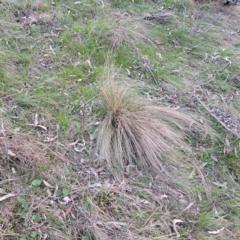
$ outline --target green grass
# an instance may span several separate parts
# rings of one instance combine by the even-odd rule
[[[158,1],[142,0],[136,1],[92,1],[88,0],[76,1],[54,1],[13,0],[0,2],[0,172],[0,210],[2,217],[0,221],[0,239],[25,239],[68,240],[79,239],[83,240],[134,239],[188,239],[240,239],[239,205],[240,187],[239,138],[233,135],[196,100],[197,96],[205,105],[212,104],[219,106],[233,118],[240,121],[239,72],[240,52],[238,31],[240,10],[238,6],[221,6],[218,2],[210,1],[196,5],[192,0],[176,1],[172,0]],[[148,168],[137,168],[134,163],[127,166],[116,164],[115,168],[122,174],[123,178],[117,179],[104,161],[99,161],[99,152],[96,152],[96,140],[97,130],[106,112],[102,107],[100,92],[108,64],[112,65],[116,72],[116,80],[124,86],[134,88],[142,101],[147,104],[174,108],[186,114],[188,112],[202,121],[210,132],[204,139],[194,130],[191,136],[187,135],[183,138],[193,153],[188,154],[178,167],[172,169],[174,176],[168,177],[164,168],[156,172]],[[174,14],[170,22],[162,24],[156,21],[143,20],[144,16],[161,8]],[[14,195],[2,200],[9,193]],[[167,159],[166,164],[173,159]]]

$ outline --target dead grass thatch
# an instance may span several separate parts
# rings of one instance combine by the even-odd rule
[[[35,143],[28,137],[23,134],[14,134],[16,135],[1,137],[0,140],[0,155],[1,159],[10,159],[18,161],[21,163],[33,164],[37,162],[36,161],[40,160],[45,153],[42,148]]]

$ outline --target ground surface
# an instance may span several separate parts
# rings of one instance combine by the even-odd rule
[[[101,0],[64,1],[2,0],[0,4],[0,132],[0,239],[57,239],[70,240],[145,239],[194,239],[198,240],[215,239],[240,239],[240,159],[239,150],[240,123],[240,5],[222,5],[214,1],[193,2],[189,0],[179,1],[169,0],[163,1],[137,0],[133,1]],[[119,80],[127,86],[138,86],[138,91],[144,101],[193,113],[212,133],[203,138],[197,135],[189,136],[186,140],[192,151],[186,158],[181,170],[181,178],[177,175],[169,180],[161,173],[129,166],[123,179],[115,178],[104,163],[100,162],[95,151],[96,139],[96,130],[101,120],[99,89],[108,64],[112,64],[119,74]]]

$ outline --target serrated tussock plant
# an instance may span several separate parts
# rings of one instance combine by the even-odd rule
[[[108,166],[115,174],[120,169],[124,170],[128,165],[136,165],[141,169],[150,168],[159,171],[165,170],[168,173],[172,166],[175,168],[183,163],[184,153],[189,153],[190,149],[187,145],[185,141],[193,125],[202,126],[188,113],[182,113],[169,107],[153,106],[146,104],[128,87],[119,84],[109,75],[107,81],[103,83],[101,88],[102,98],[102,103],[105,110],[100,124],[98,129],[97,148],[101,160],[107,161]]]

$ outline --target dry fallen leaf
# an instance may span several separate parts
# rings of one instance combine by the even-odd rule
[[[48,188],[47,191],[46,190],[48,197],[52,196],[52,194],[50,190]]]
[[[83,143],[78,143],[78,145],[83,147],[84,146],[86,145],[85,139],[83,137],[82,142]]]
[[[56,187],[49,184],[49,183],[44,180],[43,179],[43,183],[46,184],[44,185],[50,188],[54,188]]]
[[[188,178],[188,179],[192,179],[193,177],[194,175],[195,177],[196,172],[195,167],[190,174]]]
[[[120,226],[126,226],[127,224],[128,223],[118,222],[107,222],[107,224],[111,224],[116,228],[118,229],[122,227]]]
[[[66,218],[67,215],[71,212],[72,208],[72,206],[70,206],[65,212],[60,215],[64,218]]]
[[[124,184],[126,183],[126,179],[124,177],[123,179],[119,186],[117,187],[120,187]]]
[[[167,198],[169,197],[165,194],[163,194],[161,189],[159,188],[157,192],[157,198],[161,200],[165,198]]]
[[[53,54],[54,55],[56,55],[56,52],[55,54],[54,50],[50,44],[49,47],[49,52]]]
[[[0,202],[6,200],[8,198],[15,196],[15,194],[10,193],[2,197],[0,197]]]
[[[228,154],[232,152],[232,148],[229,140],[226,138],[225,141],[224,154]]]
[[[203,170],[205,167],[206,166],[210,163],[204,162],[206,163],[201,164],[199,167],[200,170]]]
[[[238,151],[236,147],[234,149],[235,156],[238,157]]]
[[[82,149],[77,148],[75,144],[74,146],[74,150],[77,152],[81,152],[85,150],[86,148],[87,147],[83,147]]]
[[[218,182],[212,182],[214,185],[225,188],[226,190],[227,188],[227,182],[220,183]]]
[[[40,128],[47,132],[47,128],[45,126],[41,125],[27,124],[28,126],[32,126]]]
[[[56,197],[56,194],[58,189],[58,185],[56,184],[55,190],[53,196],[54,197]]]
[[[96,183],[94,184],[88,185],[88,189],[89,188],[101,187],[103,185],[100,183]]]
[[[131,73],[129,69],[125,68],[127,72],[128,76],[132,74]]]
[[[224,229],[224,227],[215,231],[208,231],[209,234],[213,234],[216,235],[223,231]]]
[[[52,142],[58,138],[58,136],[56,136],[52,138],[46,137],[47,138],[42,141],[44,142]],[[38,126],[39,126],[39,125],[38,124]]]
[[[144,199],[140,200],[140,202],[146,205],[150,205],[151,203],[148,201]]]
[[[8,150],[8,155],[12,157],[15,157],[17,155],[14,153],[10,150]]]
[[[73,146],[77,144],[79,141],[79,140],[78,138],[75,142],[69,143],[69,146]]]
[[[37,126],[38,124],[38,116],[37,112],[34,116],[34,125]]]
[[[228,57],[226,57],[224,58],[226,62],[228,62],[231,66],[231,62]]]
[[[207,52],[206,54],[205,52],[205,58],[201,61],[203,61],[207,60],[208,56]]]
[[[230,147],[230,142],[226,137],[225,140],[225,145]]]
[[[190,209],[194,204],[196,202],[191,202],[183,211],[183,212]]]
[[[89,59],[85,61],[89,66],[90,68],[94,68],[93,67],[91,63],[90,59]]]
[[[67,196],[66,195],[63,199],[67,205],[70,201],[73,201]]]
[[[162,53],[157,52],[156,55],[160,60],[163,60],[163,58],[161,54]]]
[[[214,155],[210,155],[211,159],[217,162],[218,162],[217,156],[216,158]]]
[[[178,225],[177,227],[177,223],[183,223],[183,221],[179,219],[174,219],[173,222],[173,228],[175,232],[177,235],[177,240],[180,236],[180,235],[177,229]]]

